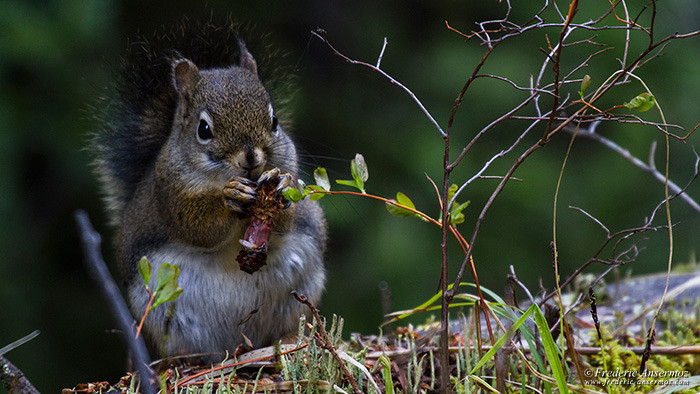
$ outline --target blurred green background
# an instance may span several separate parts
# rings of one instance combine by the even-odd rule
[[[271,60],[294,74],[295,92],[289,105],[295,125],[291,131],[304,155],[306,180],[316,166],[325,166],[333,179],[349,178],[349,161],[357,151],[365,156],[370,172],[368,192],[389,197],[402,190],[426,213],[438,215],[435,193],[423,174],[441,182],[442,139],[407,95],[375,72],[345,63],[309,32],[317,27],[325,28],[332,43],[350,57],[374,63],[385,36],[389,42],[381,67],[413,90],[444,128],[457,93],[485,50],[475,41],[468,43],[445,27],[444,21],[467,33],[476,21],[502,17],[505,4],[494,1],[312,2],[231,2],[137,1],[35,1],[3,0],[0,4],[0,240],[0,347],[39,328],[41,336],[6,355],[43,391],[52,392],[86,381],[116,381],[126,368],[125,348],[95,284],[85,275],[72,214],[78,208],[86,209],[107,241],[110,237],[85,148],[87,135],[98,127],[91,107],[110,84],[109,66],[125,51],[129,37],[181,19],[184,14],[193,19],[224,14],[256,25],[255,32],[269,34],[267,41],[286,55]],[[336,197],[322,200],[330,225],[330,242],[327,256],[328,282],[321,310],[327,315],[338,314],[346,318],[346,332],[375,333],[383,318],[379,284],[385,281],[391,291],[394,310],[412,307],[436,293],[440,267],[439,231],[423,221],[391,217],[380,203],[366,199]],[[552,205],[555,183],[569,138],[562,134],[530,158],[515,174],[524,181],[509,184],[487,215],[473,253],[482,284],[501,293],[510,264],[533,291],[553,284],[549,243],[552,237]],[[663,185],[594,141],[576,140],[561,188],[559,221],[560,256],[565,276],[589,258],[605,237],[599,227],[567,205],[582,207],[614,231],[640,224],[663,197]],[[637,72],[657,95],[670,122],[692,129],[700,120],[700,38],[670,44],[663,55]],[[526,97],[503,82],[481,79],[468,92],[455,120],[452,157],[477,131]],[[558,29],[534,31],[500,46],[482,71],[505,76],[524,87],[539,70],[547,44],[544,34],[555,40]],[[463,183],[489,158],[512,143],[526,123],[511,120],[494,129],[475,147],[453,174],[453,181]],[[678,199],[671,203],[675,229],[675,264],[693,260],[699,244],[700,215]],[[652,141],[658,141],[657,166],[663,167],[663,136],[658,130],[642,126],[604,124],[598,130],[645,160]],[[659,3],[656,37],[699,28],[700,3],[692,0]],[[615,48],[591,60],[575,77],[591,74],[594,88],[616,69],[622,53],[623,31],[601,32],[598,39]],[[664,270],[668,249],[666,232],[648,233],[638,260],[619,271],[639,274]],[[460,200],[471,199],[461,231],[469,239],[477,216],[498,181],[481,179],[467,189]],[[696,133],[685,144],[672,140],[671,178],[684,185],[692,175],[693,152],[700,139]],[[605,108],[627,101],[643,90],[637,83],[619,88],[598,103]],[[564,50],[566,72],[599,48],[589,45]],[[538,3],[516,5],[512,18],[523,23],[542,5]],[[578,22],[599,14],[608,2],[583,3]],[[487,175],[503,175],[516,157],[512,155],[495,162]],[[632,57],[647,44],[646,38],[633,33]],[[544,130],[540,126],[515,152],[520,155]],[[462,260],[452,244],[451,275]],[[661,120],[654,110],[639,115],[652,122]],[[700,200],[700,183],[689,187],[690,194]],[[575,96],[579,86],[570,85],[564,92]],[[644,2],[629,2],[635,14]],[[599,272],[605,267],[593,265],[588,271]],[[256,37],[249,37],[255,56]],[[606,23],[620,25],[611,16]]]

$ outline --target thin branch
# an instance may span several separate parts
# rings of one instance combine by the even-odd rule
[[[81,236],[84,262],[89,274],[102,290],[104,296],[120,330],[124,333],[124,337],[135,361],[136,368],[140,375],[140,384],[142,392],[146,394],[154,394],[158,391],[155,385],[156,380],[152,370],[148,367],[150,360],[143,338],[136,338],[134,328],[134,320],[107,266],[102,257],[100,249],[101,245],[101,236],[94,229],[85,211],[79,210],[75,212],[75,218]]]
[[[452,198],[448,203],[448,209],[456,200],[462,191],[465,190],[468,185],[478,178],[482,177],[482,175],[496,159],[503,157],[511,152],[525,137],[534,127],[539,122],[533,122],[514,142],[511,146],[495,155],[487,161],[477,173],[468,180],[462,184],[454,194]],[[466,150],[463,150],[463,154],[459,154],[462,158],[465,153],[466,155]],[[486,128],[478,134],[484,135],[482,133]],[[500,177],[501,181],[506,177]],[[472,144],[471,140],[469,144]]]
[[[496,75],[488,74],[479,74],[474,77],[476,78],[490,78],[506,82],[515,88],[516,90],[527,91],[535,93],[539,93],[548,94],[554,96],[554,93],[548,90],[532,88],[527,88],[519,86],[514,82],[507,78]]]
[[[534,304],[535,302],[534,298],[529,290],[523,283],[519,281],[515,273],[513,265],[509,265],[510,273],[507,278],[512,281],[520,287],[525,293],[531,303]]]
[[[330,43],[325,36],[318,32],[323,32],[321,28],[316,31],[311,31],[312,34],[323,41],[335,54],[349,63],[362,66],[367,67],[377,72],[386,78],[392,83],[398,86],[408,94],[419,107],[443,138],[446,135],[444,131],[426,108],[412,91],[378,67],[386,47],[386,38],[376,66],[368,63],[351,59],[340,52],[334,47]]]
[[[1,348],[0,349],[0,356],[2,356],[6,353],[14,349],[19,347],[35,338],[40,334],[40,330],[34,330],[33,332],[7,345]]]
[[[657,180],[663,184],[666,180],[665,175],[658,171],[653,163],[652,157],[650,157],[650,164],[648,165],[634,156],[626,149],[622,147],[613,141],[604,137],[599,134],[585,130],[580,130],[579,135],[593,140],[598,142],[617,153],[625,159],[640,169],[652,175]],[[678,194],[680,198],[684,200],[691,208],[700,213],[700,205],[682,189],[675,183],[669,179],[668,182],[668,187],[674,194]],[[700,156],[693,150],[695,156],[694,173],[693,180],[698,174],[698,167],[700,163]],[[651,151],[653,152],[653,147]]]
[[[384,37],[382,48],[378,57],[378,59],[375,67],[378,69],[380,68],[381,61],[383,57],[385,50],[387,46],[388,42],[386,37]]]
[[[596,218],[584,210],[578,207],[573,206],[569,206],[569,208],[577,210],[582,213],[589,218],[599,225],[606,233],[607,236],[610,236],[610,230]]]
[[[479,131],[462,150],[458,156],[450,165],[450,170],[458,165],[468,152],[485,133],[499,124],[504,120],[513,117],[513,114],[526,106],[534,99],[539,96],[533,93],[530,96],[518,105],[503,115],[493,121],[488,125]],[[520,142],[526,133],[523,133],[519,139],[515,142]],[[525,130],[528,131],[538,122],[534,122],[531,126]],[[458,193],[456,193],[454,197],[456,197]]]

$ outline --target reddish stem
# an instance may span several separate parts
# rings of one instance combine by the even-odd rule
[[[152,304],[154,300],[155,296],[150,290],[150,289],[146,288],[146,290],[150,296],[150,298],[145,311],[141,319],[136,332],[135,338],[138,338],[142,329],[146,316],[149,314]]]

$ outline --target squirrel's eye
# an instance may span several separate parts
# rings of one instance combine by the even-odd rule
[[[197,131],[197,139],[199,143],[204,144],[208,143],[213,137],[213,133],[212,132],[211,127],[207,121],[201,118]]]
[[[278,129],[278,121],[277,117],[273,115],[272,117],[272,121],[271,130],[272,132],[276,132]]]

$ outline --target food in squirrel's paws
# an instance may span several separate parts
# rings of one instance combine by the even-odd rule
[[[284,198],[281,192],[292,177],[288,174],[279,174],[280,170],[276,168],[264,174],[258,182],[256,190],[257,196],[252,205],[247,209],[247,213],[251,215],[251,221],[243,237],[239,242],[243,246],[236,258],[241,270],[251,275],[267,263],[267,248],[271,232],[271,222],[280,210],[289,206],[290,202]]]

